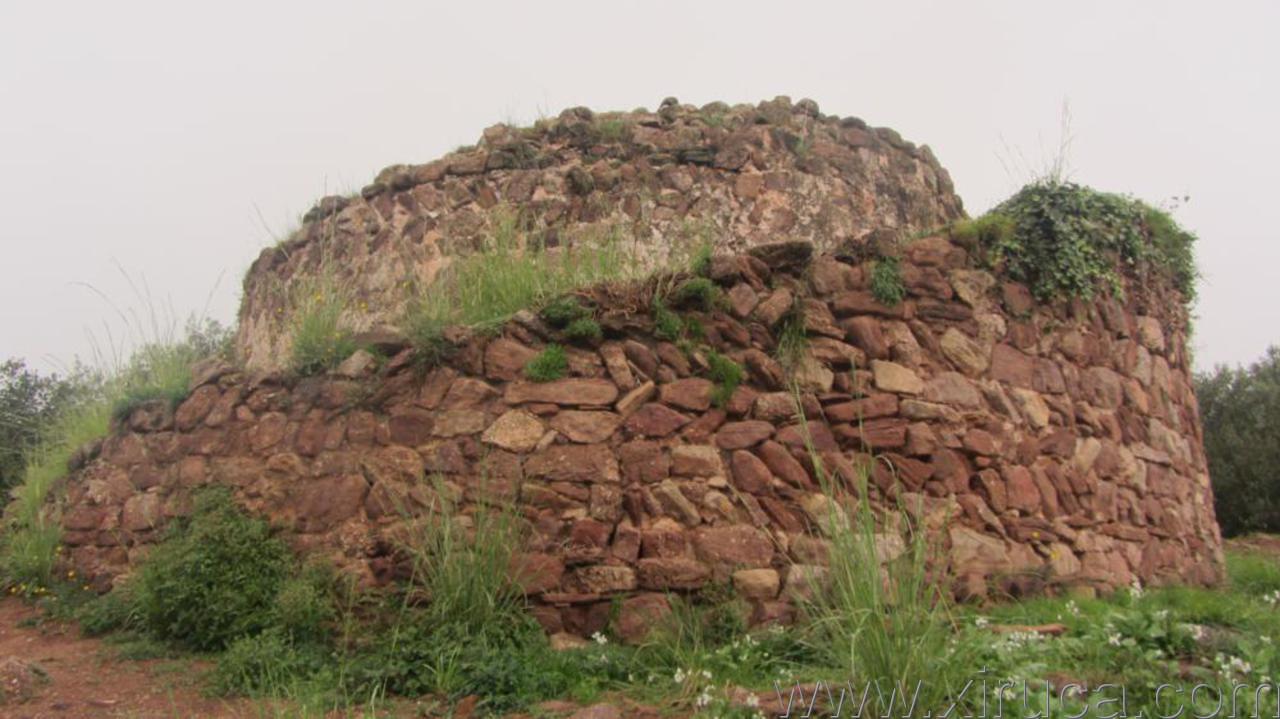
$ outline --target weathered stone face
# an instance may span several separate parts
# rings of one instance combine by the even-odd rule
[[[808,240],[821,252],[887,227],[906,235],[943,225],[961,216],[961,204],[946,173],[926,147],[916,147],[889,130],[874,129],[853,118],[841,119],[808,112],[782,98],[752,107],[746,105],[706,112],[691,106],[669,105],[660,113],[596,114],[576,108],[534,128],[520,129],[500,125],[487,129],[477,146],[422,165],[400,165],[387,168],[355,197],[325,197],[305,216],[303,225],[281,246],[264,251],[246,276],[236,348],[250,369],[278,369],[287,358],[291,287],[323,275],[351,291],[343,321],[374,338],[395,330],[413,292],[433,282],[453,258],[479,247],[512,208],[520,208],[539,231],[569,244],[618,227],[632,235],[636,264],[653,269],[688,248],[690,227],[713,227],[719,250],[736,251],[786,238]],[[484,357],[489,378],[512,381],[527,358],[515,357],[507,347],[495,347]],[[729,295],[740,318],[749,315],[762,298],[749,285],[739,285]],[[790,308],[788,291],[769,296],[765,313],[777,319]]]
[[[729,581],[752,605],[756,622],[781,621],[794,614],[790,602],[826,579],[832,521],[847,521],[846,507],[826,501],[822,487],[854,487],[867,478],[872,510],[894,516],[903,503],[941,545],[936,563],[965,595],[979,594],[1012,577],[1038,576],[1059,587],[1111,588],[1131,582],[1213,582],[1221,574],[1222,556],[1184,347],[1185,319],[1179,310],[1113,301],[1037,306],[1027,288],[992,277],[946,237],[931,235],[900,247],[906,299],[889,308],[868,291],[872,260],[851,250],[824,254],[796,241],[714,256],[708,274],[729,300],[704,312],[680,308],[703,326],[706,340],[680,345],[655,338],[639,302],[601,341],[571,348],[565,378],[538,384],[523,377],[523,364],[560,336],[521,317],[490,334],[466,336],[446,364],[420,376],[405,355],[377,367],[355,362],[332,375],[301,380],[203,368],[178,408],[141,407],[70,475],[62,521],[70,561],[97,586],[106,586],[172,519],[190,512],[192,493],[209,482],[227,485],[246,509],[266,516],[301,550],[318,553],[373,583],[405,576],[397,547],[448,500],[466,522],[500,502],[511,502],[527,529],[513,567],[544,625],[558,631],[601,627],[620,598],[619,635],[639,639],[647,622],[668,610],[661,594]],[[769,123],[708,128],[680,109],[670,119],[638,118],[631,145],[582,144],[556,129],[533,144],[552,164],[520,169],[496,131],[477,153],[389,173],[364,197],[316,214],[292,248],[305,259],[328,222],[377,299],[383,263],[408,262],[396,245],[410,235],[435,248],[485,230],[485,204],[505,197],[579,224],[619,203],[659,214],[662,232],[704,211],[744,247],[776,235],[856,239],[867,221],[898,228],[955,210],[920,154],[861,127],[774,112]],[[880,177],[887,157],[913,178],[901,191],[931,187],[935,198],[921,205],[906,200],[890,223],[880,201],[849,178]],[[305,276],[306,261],[263,259],[248,283],[250,313],[265,308],[258,281]],[[743,368],[743,383],[717,407],[706,355],[713,349]],[[808,355],[786,366],[776,352],[785,314],[800,308]],[[904,540],[886,520],[875,540],[882,564],[902,553]],[[813,132],[809,158],[782,149],[789,132]],[[273,326],[250,321],[240,337],[250,347]],[[366,231],[373,231],[386,256],[370,257]],[[627,188],[644,186],[657,193],[635,198]]]

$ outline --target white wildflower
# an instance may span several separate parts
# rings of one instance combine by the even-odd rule
[[[979,628],[979,629],[987,627],[990,623],[988,619],[980,616],[975,619],[974,622],[975,627]]]
[[[608,639],[605,635],[598,631],[591,635],[591,639],[599,645],[605,645],[608,643]]]
[[[1120,633],[1112,633],[1108,638],[1108,643],[1112,646],[1121,646],[1122,641],[1123,637]]]
[[[1071,615],[1076,617],[1080,616],[1080,610],[1078,606],[1074,600],[1069,600],[1066,605],[1066,609]]]
[[[679,684],[683,684],[687,679],[688,675],[682,668],[678,668],[674,675],[674,679],[675,683]]]
[[[1280,590],[1276,590],[1271,593],[1264,596],[1264,600],[1273,608],[1280,604]]]
[[[708,706],[712,700],[711,691],[712,687],[707,686],[702,691],[697,697],[695,701],[696,706],[700,708]]]
[[[759,707],[760,702],[758,696],[754,694],[749,694],[745,700],[745,705],[749,708],[755,708]]]
[[[712,680],[712,675],[710,671],[704,669],[700,673],[703,678],[707,680]]]

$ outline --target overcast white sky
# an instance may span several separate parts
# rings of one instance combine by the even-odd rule
[[[1073,180],[1155,201],[1190,194],[1175,216],[1202,238],[1197,252],[1204,275],[1194,344],[1199,366],[1252,361],[1280,337],[1280,246],[1275,209],[1280,151],[1280,2],[1093,1],[752,3],[748,2],[379,2],[0,2],[0,358],[21,355],[45,369],[90,352],[89,331],[123,333],[118,317],[89,284],[123,308],[144,309],[117,267],[149,285],[153,305],[233,320],[241,276],[272,234],[284,232],[321,193],[356,190],[387,164],[425,161],[476,138],[497,120],[525,123],[575,104],[600,109],[654,108],[668,94],[687,102],[754,102],[781,94],[816,99],[824,112],[858,116],[933,147],[973,215],[1010,194],[1055,152],[1064,100],[1071,106]]]

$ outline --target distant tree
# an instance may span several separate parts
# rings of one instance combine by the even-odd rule
[[[38,444],[58,414],[80,397],[84,390],[84,382],[78,379],[78,372],[67,378],[55,374],[43,375],[27,367],[25,361],[20,359],[9,359],[0,364],[0,492],[6,493],[21,481],[29,450]]]
[[[1218,366],[1213,372],[1196,376],[1196,387],[1204,430],[1205,446],[1214,493],[1217,517],[1224,533],[1229,536],[1255,531],[1280,532],[1280,348],[1271,346],[1262,359],[1246,368]]]

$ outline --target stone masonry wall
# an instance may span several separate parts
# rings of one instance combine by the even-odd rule
[[[321,553],[372,583],[387,582],[407,571],[395,548],[439,490],[458,498],[465,516],[489,495],[513,499],[531,528],[519,565],[539,619],[549,630],[590,634],[608,621],[611,598],[623,597],[620,632],[635,633],[665,595],[725,580],[753,603],[757,622],[786,619],[792,594],[821,572],[828,548],[818,525],[825,512],[784,370],[774,358],[778,331],[792,305],[802,306],[810,358],[793,373],[814,446],[833,475],[847,482],[874,453],[873,498],[898,496],[940,543],[959,594],[1114,588],[1134,581],[1211,583],[1221,578],[1222,556],[1189,372],[1183,314],[1109,300],[1041,306],[1021,287],[974,268],[965,249],[936,235],[907,244],[900,263],[908,298],[894,308],[879,304],[868,290],[870,262],[847,256],[809,255],[805,244],[775,245],[713,259],[711,276],[725,290],[727,309],[697,315],[706,329],[706,343],[742,364],[748,377],[723,408],[713,407],[703,353],[653,339],[649,318],[600,307],[605,342],[570,350],[570,376],[543,385],[523,380],[522,366],[557,334],[526,313],[493,336],[457,334],[458,350],[447,366],[416,374],[407,350],[375,370],[357,356],[334,375],[299,380],[219,366],[202,367],[189,398],[172,411],[163,405],[142,406],[99,446],[88,450],[66,482],[62,517],[69,562],[102,587],[127,571],[170,520],[188,511],[191,490],[211,482],[230,486],[247,509],[269,517],[301,549]],[[901,538],[887,521],[878,534],[885,557],[901,551]]]
[[[525,130],[499,124],[486,130],[479,144],[423,165],[399,165],[387,168],[356,196],[322,198],[289,240],[263,251],[246,276],[237,337],[237,352],[250,369],[280,369],[289,357],[291,294],[302,283],[319,279],[342,286],[349,295],[343,322],[375,336],[397,326],[406,303],[457,256],[478,250],[500,221],[514,211],[551,247],[597,241],[612,230],[641,267],[655,267],[708,231],[726,252],[786,239],[809,240],[824,252],[878,230],[907,235],[936,228],[963,215],[948,175],[927,146],[917,147],[886,128],[871,128],[859,119],[823,116],[814,101],[780,98],[754,106],[715,103],[699,108],[666,100],[657,112],[605,113],[575,107]]]

